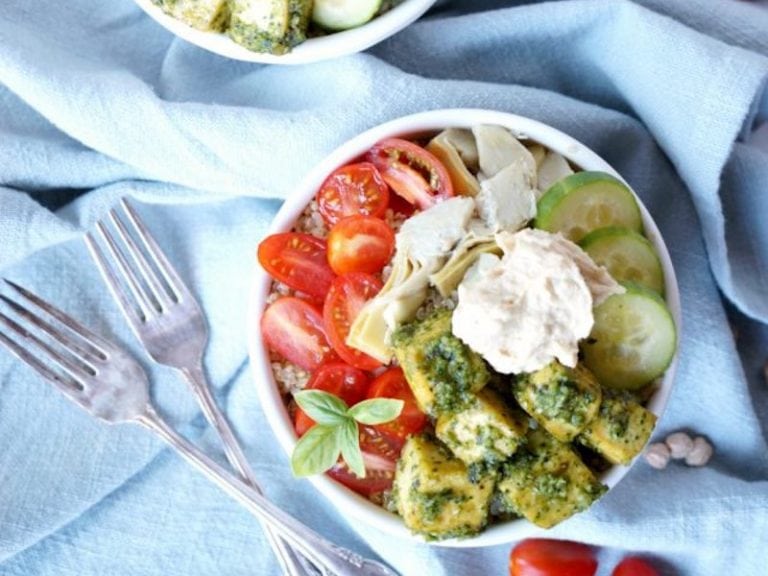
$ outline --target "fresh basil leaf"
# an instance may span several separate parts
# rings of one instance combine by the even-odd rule
[[[384,423],[393,420],[399,416],[404,406],[404,401],[398,399],[377,398],[362,401],[356,404],[348,411],[349,415],[362,424],[373,425]]]
[[[345,402],[335,395],[319,390],[304,390],[294,394],[294,398],[299,407],[313,420],[318,424],[335,426],[340,425],[348,418],[347,414],[348,408]]]
[[[338,460],[341,450],[342,441],[341,436],[342,426],[329,426],[316,424],[301,437],[294,448],[291,458],[291,465],[294,476],[303,477],[321,473],[331,468]]]
[[[359,431],[357,423],[354,420],[350,419],[339,428],[341,439],[341,450],[342,456],[348,467],[358,478],[364,478],[366,474],[365,467],[359,443]]]

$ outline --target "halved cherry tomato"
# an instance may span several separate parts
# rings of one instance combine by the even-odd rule
[[[258,251],[258,260],[267,273],[277,280],[296,290],[321,299],[325,296],[335,276],[327,261],[326,241],[305,233],[288,232],[270,235],[259,244]]]
[[[396,193],[423,210],[428,208],[441,200],[454,195],[453,186],[448,173],[444,166],[434,155],[415,143],[400,138],[388,138],[373,146],[365,157],[378,168],[384,180]]]
[[[321,390],[336,395],[350,407],[366,398],[366,394],[369,387],[370,380],[365,372],[342,362],[331,362],[321,366],[313,373],[304,389]],[[296,434],[300,437],[316,423],[301,408],[297,408],[294,419]]]
[[[598,563],[590,546],[575,542],[536,538],[521,541],[512,550],[510,556],[509,572],[511,576],[592,576],[596,573]]]
[[[368,215],[376,217],[384,216],[389,200],[389,188],[376,168],[371,162],[362,162],[344,166],[333,172],[325,181],[318,192],[316,197],[319,212],[328,226],[331,226],[344,217],[355,215]]]
[[[339,220],[331,229],[328,237],[327,250],[329,264],[332,270],[339,275],[351,272],[364,272],[370,274],[374,274],[380,271],[390,260],[394,251],[395,241],[395,236],[389,225],[379,218],[368,216],[351,216]]]
[[[406,217],[413,215],[416,210],[416,206],[408,201],[398,194],[391,194],[390,198],[389,207],[395,214],[399,214]]]
[[[267,347],[289,361],[307,370],[313,370],[323,363],[337,357],[327,339],[322,316],[319,310],[308,302],[295,297],[283,297],[272,303],[263,313],[260,324],[263,338]]]
[[[634,556],[627,556],[613,569],[612,576],[659,576],[659,572],[644,559]]]
[[[323,316],[326,333],[334,349],[343,360],[354,367],[364,370],[372,370],[382,365],[377,360],[358,350],[347,346],[346,340],[353,322],[367,301],[374,297],[383,288],[380,280],[368,274],[358,273],[350,273],[339,277],[333,282],[324,302]]]
[[[400,446],[392,443],[390,439],[380,434],[370,426],[360,425],[360,445],[365,465],[366,474],[364,478],[359,478],[347,468],[346,464],[341,460],[327,472],[331,477],[353,490],[367,497],[380,493],[391,488],[394,478],[396,463],[400,453]]]
[[[389,398],[400,399],[404,401],[404,405],[400,415],[395,420],[374,426],[374,428],[383,434],[403,444],[409,435],[419,433],[427,424],[427,416],[419,409],[413,394],[401,368],[393,367],[384,372],[374,379],[368,391],[367,398]]]

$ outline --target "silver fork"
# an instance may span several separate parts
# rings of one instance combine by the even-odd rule
[[[97,223],[97,231],[115,265],[112,265],[92,234],[88,233],[85,239],[90,252],[110,290],[118,303],[133,332],[155,362],[178,369],[187,380],[205,416],[220,436],[228,460],[244,481],[259,490],[256,480],[245,455],[228,422],[214,400],[202,364],[203,354],[208,341],[208,329],[202,310],[194,297],[179,276],[131,205],[124,197],[120,203],[127,218],[121,218],[117,210],[113,209],[108,214],[120,243],[102,220]],[[317,574],[316,570],[267,529],[266,534],[284,572],[290,576]]]
[[[253,487],[246,484],[216,463],[178,433],[157,413],[150,400],[147,375],[141,365],[125,351],[95,334],[66,314],[19,285],[6,280],[6,284],[16,291],[15,301],[0,293],[0,298],[14,313],[15,319],[0,310],[0,341],[18,358],[34,369],[72,401],[100,420],[111,424],[133,422],[143,425],[176,449],[178,453],[292,545],[308,559],[327,573],[342,576],[398,576],[389,567],[331,543],[273,504]]]

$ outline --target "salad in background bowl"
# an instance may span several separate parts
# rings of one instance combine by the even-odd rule
[[[362,51],[394,34],[417,19],[431,7],[435,0],[195,0],[194,0],[134,0],[144,11],[169,31],[189,42],[217,54],[238,60],[274,64],[303,64],[337,57]]]
[[[666,403],[673,381],[680,307],[675,274],[661,235],[644,206],[614,169],[585,146],[553,128],[529,119],[495,111],[456,109],[415,114],[376,127],[343,144],[313,170],[278,212],[269,235],[259,245],[249,318],[249,347],[261,403],[279,442],[291,457],[294,474],[308,477],[338,508],[383,530],[452,546],[483,546],[520,539],[589,508],[623,477],[646,443]]]

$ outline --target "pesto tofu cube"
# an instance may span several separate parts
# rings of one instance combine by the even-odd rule
[[[520,515],[540,527],[549,528],[577,513],[586,509],[607,490],[594,476],[591,471],[568,445],[559,441],[542,429],[535,429],[528,434],[527,442],[501,468],[501,476],[497,484],[496,502],[503,511]]]
[[[631,400],[622,398],[604,397],[597,415],[587,426],[576,440],[599,453],[612,463],[617,464],[627,464],[638,454],[643,450],[655,426],[656,416],[639,404]]]
[[[563,442],[570,442],[582,431],[598,412],[603,392],[598,382],[589,370],[579,365],[574,368],[569,368],[555,361],[537,371],[518,376],[517,380],[513,385],[513,393],[520,406],[544,428],[557,439]]]
[[[527,429],[527,420],[521,413],[517,413],[508,407],[499,395],[492,390],[485,388],[477,393],[473,401],[465,408],[459,412],[442,414],[437,419],[435,431],[438,438],[443,441],[452,452],[467,465],[483,463],[492,466],[499,464],[513,454],[525,436]]]
[[[444,413],[453,413],[465,408],[474,398],[474,394],[485,386],[491,375],[482,358],[451,333],[451,310],[443,309],[435,312],[426,318],[403,325],[394,332],[392,342],[395,354],[421,410],[434,418]]]
[[[164,12],[194,28],[205,31],[223,31],[229,20],[228,0],[153,0]]]
[[[306,32],[312,10],[312,0],[230,0],[229,4],[231,13],[230,22],[227,32],[234,41],[253,51],[276,54],[284,54],[293,47],[306,39]]]
[[[393,499],[397,510],[409,529],[430,539],[439,539],[473,535],[484,528],[488,520],[489,508],[495,479],[490,475],[474,483],[469,480],[467,468],[463,462],[455,457],[433,437],[419,434],[408,439],[398,461],[393,488]]]

